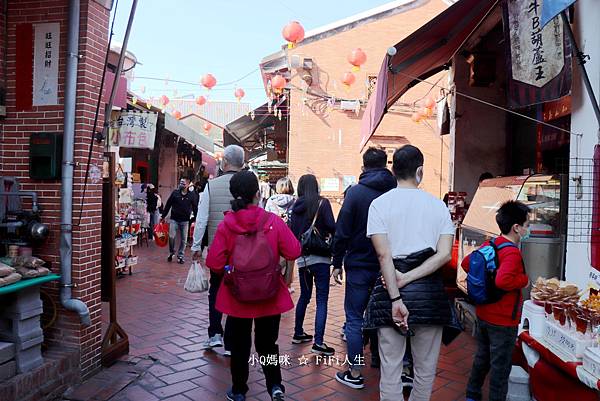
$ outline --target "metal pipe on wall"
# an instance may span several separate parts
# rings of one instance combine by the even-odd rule
[[[86,326],[91,325],[90,313],[86,304],[80,300],[72,298],[72,230],[73,196],[74,149],[77,76],[79,53],[80,7],[80,0],[69,0],[68,32],[66,62],[66,70],[64,102],[63,164],[62,169],[60,248],[61,282],[60,295],[61,304],[68,310],[78,313],[82,324]]]

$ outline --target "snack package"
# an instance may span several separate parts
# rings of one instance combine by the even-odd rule
[[[17,273],[21,275],[23,279],[29,279],[34,278],[38,276],[38,273],[36,269],[32,269],[22,266],[20,266],[16,268]]]
[[[45,263],[43,260],[32,256],[19,256],[13,259],[13,266],[16,267],[21,266],[35,269],[44,265]]]
[[[13,273],[15,273],[15,269],[5,264],[0,262],[0,277],[5,277]]]
[[[0,287],[6,286],[14,283],[19,281],[23,277],[19,274],[17,273],[13,273],[5,277],[1,278],[0,279]]]

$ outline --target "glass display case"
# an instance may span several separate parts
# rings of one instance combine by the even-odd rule
[[[564,175],[533,175],[490,179],[481,183],[467,212],[459,233],[459,261],[478,248],[485,240],[501,235],[495,220],[496,211],[506,201],[519,200],[531,208],[530,222],[531,238],[523,242],[521,246],[527,272],[531,280],[535,281],[539,276],[564,278],[564,255],[566,231],[566,208],[568,184]],[[459,287],[464,288],[464,273],[459,269],[457,280]]]

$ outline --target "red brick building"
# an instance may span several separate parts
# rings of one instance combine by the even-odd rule
[[[43,246],[33,251],[49,263],[53,272],[60,273],[59,241],[60,237],[61,180],[34,180],[29,177],[30,134],[44,131],[56,135],[63,132],[65,75],[66,68],[69,0],[2,0],[0,6],[0,78],[4,92],[0,91],[0,99],[6,107],[4,116],[0,117],[0,176],[16,176],[21,184],[21,189],[38,192],[43,222],[50,226],[50,236]],[[90,310],[91,326],[84,327],[76,313],[65,310],[59,300],[59,286],[56,282],[45,288],[58,307],[57,321],[43,333],[49,349],[72,350],[77,355],[81,376],[85,377],[100,368],[101,330],[100,267],[100,231],[102,196],[101,182],[89,182],[82,202],[83,180],[86,173],[88,152],[108,42],[108,24],[111,4],[110,0],[80,0],[79,55],[77,77],[74,162],[72,252],[73,297],[82,300]],[[57,98],[52,105],[35,106],[34,50],[36,25],[57,22],[59,36],[55,59],[58,63]],[[103,146],[94,142],[91,164],[103,169]],[[39,385],[47,383],[51,378],[38,376]],[[16,399],[33,399],[24,394],[15,395]],[[103,112],[99,114],[98,129],[102,127]],[[37,383],[30,383],[30,387],[35,388]],[[68,377],[74,381],[78,377]]]
[[[416,1],[394,1],[362,13],[307,32],[305,39],[294,48],[266,58],[261,65],[265,82],[275,73],[282,73],[289,81],[289,174],[295,182],[302,174],[313,173],[320,179],[323,194],[333,199],[341,198],[341,193],[353,178],[358,179],[362,162],[359,146],[361,141],[360,126],[364,107],[373,87],[381,65],[381,56],[389,48],[447,8],[450,3],[442,0]],[[367,146],[378,145],[387,149],[391,167],[391,156],[395,148],[410,143],[421,148],[426,157],[423,188],[441,198],[448,189],[448,160],[450,140],[440,137],[434,116],[426,122],[416,123],[411,120],[412,113],[422,107],[425,99],[428,95],[438,96],[439,90],[430,92],[430,85],[417,85],[403,96],[389,112],[377,132]],[[352,65],[345,59],[354,48],[361,48],[367,55],[367,62],[354,72],[357,81],[349,87],[344,87],[342,77],[345,72],[351,71]],[[341,104],[340,99],[360,101],[362,105],[358,114],[353,110],[345,110],[349,103]],[[439,74],[429,79],[444,85],[447,81],[445,74]],[[328,106],[327,100],[335,97],[335,102]]]

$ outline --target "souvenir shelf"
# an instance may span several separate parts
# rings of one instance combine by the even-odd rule
[[[126,270],[132,276],[132,267],[138,264],[138,257],[135,253],[134,248],[138,243],[138,236],[140,232],[142,224],[142,216],[139,214],[135,204],[129,201],[130,197],[126,196],[120,196],[119,205],[119,213],[115,218],[115,247],[116,251],[115,260],[115,268],[118,274],[124,274]]]

